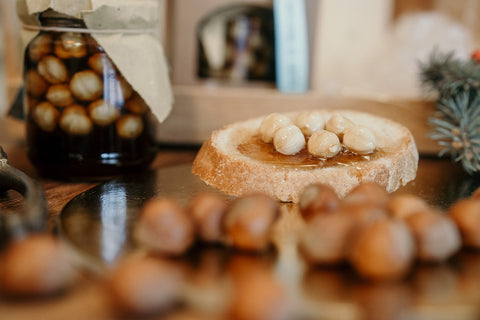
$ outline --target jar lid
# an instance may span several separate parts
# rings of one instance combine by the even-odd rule
[[[52,9],[49,9],[39,14],[39,20],[42,26],[62,26],[79,27],[84,28],[85,26],[83,20],[63,13],[58,12]]]

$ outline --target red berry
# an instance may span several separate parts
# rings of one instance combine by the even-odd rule
[[[471,58],[471,59],[476,60],[479,64],[480,62],[480,50],[476,50],[472,53]]]

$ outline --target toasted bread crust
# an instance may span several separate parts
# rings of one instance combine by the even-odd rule
[[[418,165],[418,152],[413,137],[407,128],[393,121],[383,118],[364,113],[345,110],[339,111],[335,110],[359,124],[367,126],[375,131],[381,149],[385,151],[384,155],[376,159],[349,166],[336,166],[324,168],[299,168],[291,166],[280,166],[254,159],[243,154],[238,150],[238,146],[255,136],[263,117],[235,123],[228,125],[221,129],[213,132],[210,138],[203,144],[194,161],[192,171],[208,184],[229,194],[238,196],[256,192],[261,192],[283,201],[297,202],[301,192],[307,185],[314,183],[322,183],[330,185],[340,197],[344,197],[349,191],[362,182],[376,182],[385,187],[388,192],[392,192],[415,178]],[[330,116],[333,112],[322,110],[326,117]],[[287,113],[292,119],[299,113]]]

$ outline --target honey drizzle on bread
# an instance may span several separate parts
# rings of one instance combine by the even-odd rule
[[[239,146],[249,142],[258,135],[260,124],[264,118],[257,118],[231,124],[213,132],[211,136],[203,145],[197,155],[192,168],[193,173],[197,175],[208,184],[230,194],[238,196],[255,192],[262,192],[283,201],[297,202],[301,191],[308,185],[314,183],[323,183],[331,186],[340,197],[344,197],[349,191],[362,182],[375,182],[385,187],[388,192],[392,192],[415,178],[418,165],[418,153],[413,136],[407,128],[393,121],[366,113],[346,110],[338,111],[318,110],[326,118],[339,113],[350,119],[356,124],[371,128],[374,132],[378,140],[378,148],[384,154],[376,158],[346,166],[318,167],[300,171],[300,167],[268,163],[245,155],[239,150]],[[301,112],[295,112],[285,114],[293,120]]]

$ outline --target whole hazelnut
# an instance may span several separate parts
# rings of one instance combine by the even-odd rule
[[[92,70],[96,72],[98,75],[103,76],[105,69],[110,70],[114,70],[113,64],[105,53],[97,53],[88,58],[88,64]]]
[[[413,261],[415,253],[415,246],[413,237],[405,223],[400,220],[381,219],[363,227],[356,235],[351,244],[350,261],[357,272],[361,275],[367,278],[377,280],[387,280],[400,278],[406,274],[409,270]]]
[[[44,56],[39,62],[37,68],[38,73],[47,81],[52,84],[57,84],[67,82],[69,77],[67,69],[64,63],[58,58],[54,56]]]
[[[26,107],[27,113],[31,113],[34,107],[38,104],[39,104],[39,100],[34,98],[30,96],[27,96],[26,99]]]
[[[33,108],[32,113],[32,117],[34,121],[41,129],[45,131],[50,132],[54,131],[57,125],[57,121],[59,117],[59,112],[51,103],[47,102],[41,102]]]
[[[28,56],[32,62],[37,62],[45,56],[50,54],[52,50],[52,43],[53,39],[51,35],[43,33],[44,34],[40,34],[31,41],[28,47]]]
[[[226,201],[218,195],[206,192],[202,192],[195,195],[191,201],[188,210],[189,215],[193,219],[198,235],[203,241],[210,242],[220,241],[223,237],[222,221],[226,211],[227,205]]]
[[[68,106],[74,102],[74,100],[70,91],[68,85],[63,84],[59,84],[57,85],[53,85],[49,87],[47,92],[46,95],[47,100],[55,106],[62,107]]]
[[[124,101],[126,101],[132,96],[133,90],[132,86],[130,84],[123,76],[119,75],[118,78],[118,82]]]
[[[155,252],[172,255],[181,255],[193,244],[194,238],[194,225],[182,206],[172,199],[162,198],[155,198],[148,201],[142,206],[139,219],[135,227],[134,236],[138,243],[150,250]]]
[[[74,279],[74,272],[67,249],[59,240],[50,235],[44,234],[33,234],[27,236],[8,245],[2,255],[0,267],[0,286],[4,292],[11,295],[18,296],[30,296],[49,295],[57,293],[65,289],[71,285]]]
[[[453,220],[456,224],[461,234],[463,241],[464,245],[475,248],[480,248],[480,201],[473,199],[463,199],[456,202],[450,207],[448,211],[449,215]]]
[[[389,201],[389,195],[385,188],[379,184],[375,182],[363,182],[358,185],[351,190],[347,195],[344,200],[346,203],[355,204],[367,204],[371,206],[375,206],[381,208],[386,208],[387,204]]]
[[[77,98],[84,101],[92,101],[102,96],[104,90],[103,85],[102,79],[94,72],[89,70],[85,70],[76,73],[72,78],[70,82],[70,89],[73,95]]]
[[[28,94],[34,97],[41,97],[46,91],[48,87],[48,85],[41,75],[35,70],[29,70],[25,75],[25,87]]]
[[[274,135],[273,142],[275,149],[279,152],[285,155],[291,155],[295,154],[299,152],[304,148],[306,143],[304,135],[298,127],[294,125],[288,125],[277,130]]]
[[[127,114],[120,117],[116,124],[117,134],[121,137],[127,139],[133,139],[138,137],[142,132],[144,128],[143,121],[141,117],[137,115]]]
[[[232,302],[229,309],[229,318],[241,320],[282,320],[293,319],[293,306],[288,294],[287,288],[280,283],[272,274],[264,272],[259,271],[255,272],[250,272],[249,276],[241,281],[235,281],[234,284]]]
[[[334,157],[342,150],[342,146],[338,137],[338,136],[331,132],[324,130],[318,130],[312,134],[307,143],[308,152],[313,155],[318,157],[325,158],[330,158]]]
[[[410,215],[417,212],[422,211],[429,210],[429,205],[421,198],[417,196],[409,194],[395,194],[390,198],[387,204],[387,208],[392,217],[402,219],[406,218]]]
[[[93,126],[92,122],[88,116],[86,112],[85,108],[79,105],[72,105],[65,108],[60,118],[59,124],[62,129],[69,134],[76,135],[86,135],[91,131]]]
[[[457,252],[461,246],[461,238],[458,229],[452,220],[448,217],[431,209],[427,209],[407,216],[405,220],[409,227],[414,237],[417,249],[417,255],[420,260],[434,262],[443,261],[449,258]]]
[[[57,39],[55,43],[54,52],[56,56],[62,59],[77,58],[81,58],[87,55],[87,49],[85,40],[83,35],[79,33],[65,32],[60,35]]]
[[[349,128],[353,127],[354,123],[348,118],[338,113],[335,113],[329,118],[325,124],[325,130],[329,131],[337,135],[338,136],[340,140],[342,140],[344,131]]]
[[[336,210],[339,206],[340,201],[336,192],[328,185],[319,183],[317,184],[312,184],[308,186],[304,189],[300,195],[299,201],[298,205],[301,213],[304,219],[308,219],[320,213],[329,212]]]
[[[120,113],[117,107],[106,102],[102,99],[96,101],[91,103],[88,107],[88,113],[94,123],[100,126],[105,126],[109,125],[118,119]]]
[[[224,220],[224,226],[227,239],[238,249],[249,251],[263,251],[269,248],[270,242],[271,231],[273,224],[279,213],[279,206],[277,201],[263,194],[254,194],[235,199],[228,208]]]
[[[272,143],[275,135],[276,131],[281,128],[292,124],[292,120],[288,117],[284,115],[277,113],[272,113],[264,118],[261,123],[259,128],[260,138],[266,143]]]
[[[345,215],[348,219],[352,219],[355,221],[355,225],[359,228],[372,223],[376,221],[384,219],[388,217],[387,211],[383,208],[367,203],[350,203],[343,201],[338,210],[340,214]]]
[[[377,140],[374,132],[370,129],[366,127],[360,126],[355,126],[344,130],[343,143],[345,147],[349,150],[358,154],[363,155],[368,154],[374,152],[377,147]]]
[[[303,112],[298,115],[295,119],[295,124],[301,129],[302,133],[306,136],[311,136],[315,132],[323,129],[325,125],[325,121],[321,113],[317,111],[309,111],[307,112]]]
[[[125,107],[130,111],[133,113],[138,114],[144,114],[149,108],[148,106],[143,99],[139,94],[135,92],[131,96],[125,103]]]
[[[147,315],[164,312],[172,308],[180,299],[180,292],[182,280],[182,275],[177,267],[173,263],[166,260],[156,259],[149,257],[138,258],[134,257],[127,257],[112,271],[108,278],[108,292],[110,301],[115,310],[131,315]]]
[[[319,215],[313,216],[300,234],[299,243],[299,248],[308,261],[315,264],[335,264],[343,261],[346,257],[350,243],[351,238],[354,225],[354,219],[350,219],[345,215],[340,214],[337,212],[330,212]]]
[[[411,280],[409,279],[408,287],[414,287],[414,291],[410,294],[410,298],[413,294],[415,300],[418,305],[437,305],[451,301],[460,300],[466,302],[470,300],[465,296],[469,295],[462,292],[461,277],[465,275],[465,270],[460,271],[454,266],[448,263],[443,263],[441,264],[422,264],[415,268]],[[463,265],[463,262],[459,262],[459,265]]]

